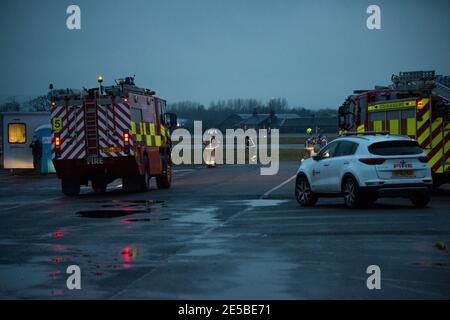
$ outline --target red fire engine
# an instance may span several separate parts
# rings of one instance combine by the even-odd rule
[[[449,77],[436,76],[434,71],[414,71],[412,72],[401,72],[398,76],[393,74],[392,79],[393,84],[387,87],[377,87],[372,90],[357,90],[350,96],[339,109],[339,127],[341,131],[354,131],[358,132],[369,131],[387,131],[391,134],[405,135],[417,140],[429,158],[429,164],[432,170],[434,184],[437,186],[450,181],[450,98]]]
[[[52,140],[52,153],[54,166],[62,184],[62,192],[67,195],[77,195],[80,191],[80,185],[88,185],[90,180],[93,190],[98,193],[106,192],[107,184],[121,177],[123,189],[128,192],[136,192],[148,190],[151,177],[155,177],[158,188],[170,188],[172,174],[170,130],[176,125],[176,114],[166,112],[166,101],[155,96],[154,91],[137,87],[132,77],[116,80],[116,85],[102,87],[103,77],[98,77],[99,87],[81,90],[69,89],[54,89],[50,84],[49,99],[51,103]]]

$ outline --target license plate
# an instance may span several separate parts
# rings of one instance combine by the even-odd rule
[[[103,158],[94,157],[91,157],[87,158],[87,164],[90,165],[98,165],[103,164]]]
[[[393,177],[412,177],[413,175],[413,171],[409,170],[404,170],[400,171],[393,171],[392,174]]]
[[[122,151],[122,148],[120,147],[105,147],[103,150],[104,152],[109,153],[118,153]]]

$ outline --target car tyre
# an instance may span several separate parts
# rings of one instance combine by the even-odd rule
[[[426,193],[428,194],[420,194],[410,198],[411,201],[414,206],[420,208],[426,208],[429,203],[431,199],[430,194]]]
[[[170,157],[167,156],[163,158],[163,174],[156,177],[156,182],[158,189],[168,189],[171,187],[172,179],[172,173],[173,175],[172,168],[172,163]]]
[[[62,179],[61,181],[62,191],[64,195],[69,196],[75,196],[79,195],[80,191],[80,185],[79,181],[72,179]]]
[[[312,191],[308,180],[305,176],[301,175],[297,177],[295,191],[295,195],[296,199],[301,206],[305,207],[310,206],[314,206],[317,202],[318,198],[317,197]]]
[[[149,161],[147,156],[145,156],[144,159],[144,174],[141,179],[142,179],[141,184],[141,191],[148,191],[150,188],[150,183],[151,179],[150,172],[150,168]]]
[[[355,178],[351,177],[347,177],[344,181],[343,185],[342,190],[344,197],[345,205],[349,208],[357,208],[361,206],[363,198],[361,194],[359,185]]]
[[[92,180],[92,188],[94,192],[98,194],[102,194],[106,192],[107,188],[107,183],[104,181],[100,179],[94,179],[96,180]]]

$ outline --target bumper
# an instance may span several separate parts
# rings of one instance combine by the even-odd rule
[[[361,189],[362,192],[368,194],[375,194],[379,197],[408,197],[418,195],[429,194],[431,191],[432,184],[418,183],[414,184],[389,184],[377,186],[363,187]]]
[[[129,156],[127,157],[103,158],[103,163],[92,165],[88,164],[86,159],[66,160],[60,160],[54,159],[53,161],[57,174],[59,178],[64,178],[84,180],[88,180],[97,175],[104,175],[113,178],[117,178],[125,176],[131,176],[139,174],[139,168],[134,156]]]

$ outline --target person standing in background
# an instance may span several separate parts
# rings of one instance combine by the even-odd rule
[[[42,144],[36,136],[34,136],[32,141],[30,145],[31,150],[32,148],[33,162],[33,166],[36,173],[40,173],[41,166],[42,150]]]

